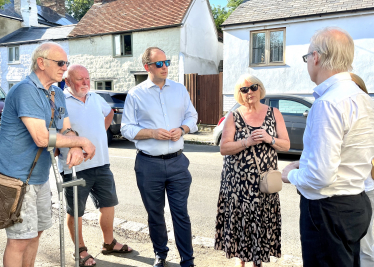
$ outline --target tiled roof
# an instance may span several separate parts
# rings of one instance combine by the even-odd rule
[[[0,39],[0,46],[6,46],[12,44],[32,43],[41,41],[54,40],[61,40],[66,39],[69,33],[74,29],[75,25],[67,25],[69,26],[49,27],[23,27],[7,35]]]
[[[115,32],[134,31],[143,29],[158,28],[166,27],[180,24],[183,20],[192,0],[116,0],[109,2],[104,2],[101,4],[94,4],[91,8],[81,20],[69,36],[70,37],[104,34]]]
[[[298,17],[303,16],[317,15],[329,13],[342,12],[374,8],[374,0],[245,0],[229,17],[222,25],[227,26],[233,24],[249,23],[254,22],[273,20]]]

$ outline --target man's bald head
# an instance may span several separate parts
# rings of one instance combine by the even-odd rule
[[[78,64],[74,64],[69,67],[67,71],[67,75],[65,79],[66,84],[69,88],[70,93],[74,96],[83,101],[85,101],[85,98],[90,89],[90,82],[89,73],[87,69],[83,66]]]
[[[352,37],[345,30],[335,27],[327,27],[315,33],[311,39],[311,43],[309,51],[317,51],[319,56],[320,66],[324,69],[339,72],[344,72],[352,70],[352,66],[354,55],[354,43]]]
[[[37,47],[33,52],[32,57],[31,56],[32,61],[30,69],[35,72],[35,71],[39,70],[39,68],[37,60],[39,58],[48,58],[51,53],[52,55],[55,51],[60,53],[64,53],[66,54],[64,50],[59,44],[52,42],[46,42]]]

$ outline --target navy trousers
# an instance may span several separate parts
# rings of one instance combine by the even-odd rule
[[[300,202],[300,229],[302,250],[303,264],[304,267],[360,267],[360,240],[366,233],[369,225],[372,212],[370,201],[365,192],[360,193],[362,194],[345,196],[336,196],[318,200],[309,200],[302,196]]]
[[[135,168],[137,183],[142,199],[143,203],[148,214],[148,222],[150,235],[153,245],[155,254],[165,260],[169,249],[167,245],[168,238],[164,215],[165,197],[166,192],[169,204],[174,228],[175,240],[181,259],[180,263],[182,267],[188,267],[193,265],[193,259],[192,236],[190,219],[188,214],[187,203],[192,178],[190,172],[188,171],[189,161],[184,154],[178,156],[167,160],[155,158],[150,158],[138,153],[136,159]]]

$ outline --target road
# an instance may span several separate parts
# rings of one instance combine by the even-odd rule
[[[212,247],[214,241],[216,208],[220,182],[220,175],[223,161],[219,151],[219,147],[214,146],[186,144],[184,152],[190,161],[189,169],[193,177],[188,206],[192,224],[192,231],[194,236],[195,264],[202,267],[215,266],[219,267],[233,265],[233,262],[226,259],[221,251],[214,251]],[[120,204],[116,208],[116,223],[129,226],[125,229],[132,229],[134,223],[136,227],[147,225],[147,218],[136,183],[134,168],[136,153],[135,146],[131,142],[115,139],[109,149],[111,169],[114,174]],[[146,233],[147,229],[139,228],[140,232],[124,231],[117,225],[116,234],[119,240],[126,239],[137,251],[131,254],[123,257],[105,256],[100,253],[101,236],[96,219],[97,213],[90,199],[87,203],[87,215],[94,215],[93,223],[85,221],[84,233],[86,244],[93,255],[97,257],[98,267],[103,266],[150,266],[153,261],[152,247]],[[268,267],[279,266],[301,266],[301,253],[298,229],[299,209],[298,211],[299,198],[294,187],[290,185],[284,185],[283,189],[280,194],[282,214],[282,258],[278,260],[272,257],[272,262],[264,265]],[[58,266],[58,252],[59,242],[57,212],[54,208],[54,227],[43,234],[37,260],[36,266]],[[169,243],[170,250],[168,258],[171,267],[178,267],[179,257],[172,239]],[[68,266],[72,266],[71,254],[73,250],[70,239],[65,228],[66,238],[66,255]],[[299,158],[294,156],[280,156],[279,168],[283,169],[286,164]],[[0,262],[2,258],[6,240],[5,231],[0,231]],[[167,225],[170,230],[169,237],[173,237],[170,213],[167,204],[165,210]],[[57,203],[54,179],[51,175],[51,186],[54,193],[53,201]]]

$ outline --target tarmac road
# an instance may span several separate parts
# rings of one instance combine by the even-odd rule
[[[147,217],[136,184],[134,166],[136,151],[133,143],[122,140],[115,140],[109,149],[111,165],[116,181],[117,191],[120,203],[116,208],[116,238],[121,242],[125,241],[137,251],[127,255],[113,256],[103,256],[100,252],[102,239],[100,230],[97,224],[97,213],[91,201],[88,201],[87,209],[84,219],[84,235],[89,251],[93,256],[97,256],[98,266],[152,266],[154,256],[151,244],[147,234]],[[222,166],[222,157],[219,152],[219,147],[214,146],[186,144],[184,152],[190,161],[190,169],[193,179],[190,192],[189,203],[189,212],[192,224],[192,231],[194,236],[195,264],[202,267],[217,266],[234,266],[234,261],[225,259],[224,252],[213,250],[217,198],[220,184],[220,174]],[[298,208],[299,198],[293,185],[284,185],[283,189],[280,194],[282,211],[282,259],[273,258],[271,263],[264,264],[264,266],[301,266],[301,251],[300,247],[298,221],[299,213]],[[59,236],[56,204],[54,210],[54,227],[43,234],[37,260],[36,266],[59,266]],[[167,204],[165,209],[170,241],[170,251],[168,257],[169,267],[178,267],[179,257],[174,244],[170,214]],[[73,261],[70,257],[74,249],[65,228],[66,252],[67,266],[73,266]],[[299,159],[296,157],[280,156],[279,166],[280,170],[291,161]],[[2,258],[6,240],[5,232],[3,229],[0,233],[0,262]],[[54,177],[51,175],[51,185],[54,192],[53,201],[57,203],[57,197]]]

